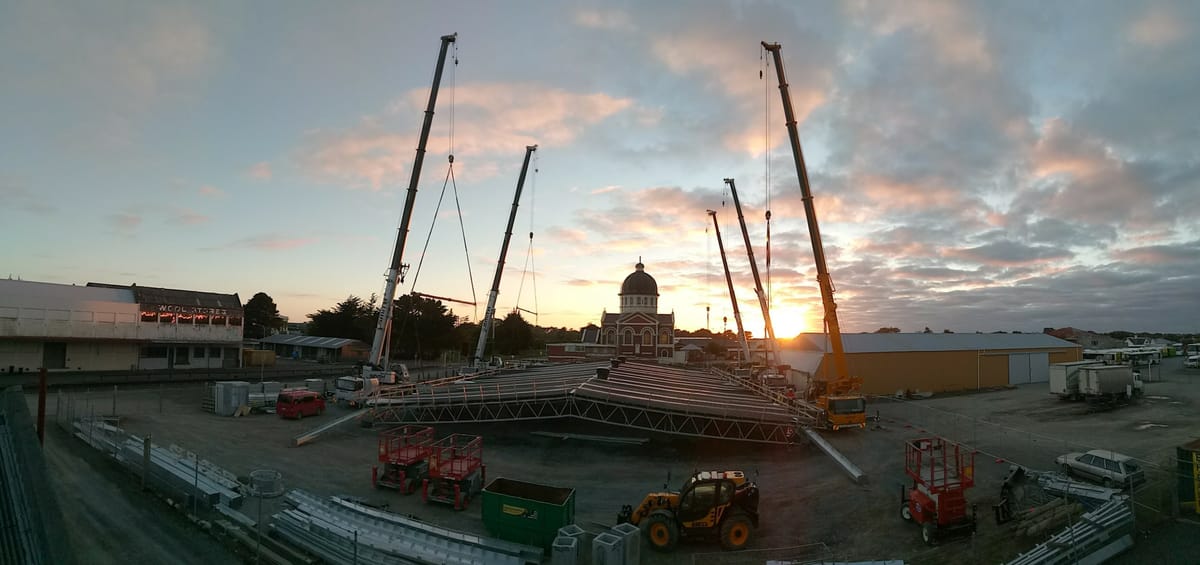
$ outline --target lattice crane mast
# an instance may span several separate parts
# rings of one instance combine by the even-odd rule
[[[363,371],[363,378],[382,377],[380,381],[394,381],[394,374],[389,371],[389,361],[385,353],[390,338],[394,312],[393,303],[398,285],[402,282],[407,266],[402,261],[427,144],[432,124],[440,84],[450,44],[456,41],[457,33],[441,36],[441,45],[422,127],[420,134],[392,260],[386,273],[386,283],[368,362]]]
[[[472,362],[472,367],[476,369],[482,369],[487,338],[495,314],[500,284],[521,195],[532,155],[537,149],[537,145],[526,146],[526,151],[521,171],[519,176],[511,209],[497,265],[484,316],[480,324],[480,335]]]
[[[798,128],[787,82],[781,52],[781,44],[762,41],[762,47],[772,54],[778,80],[790,143],[801,191],[817,272],[817,278],[822,297],[824,310],[824,321],[830,340],[835,377],[831,379],[812,377],[808,393],[809,400],[818,404],[825,413],[827,425],[833,429],[855,426],[865,428],[865,400],[861,393],[861,378],[850,376],[845,355],[834,298],[834,286],[827,267],[810,185],[798,133]]]
[[[715,233],[727,283],[729,294],[741,344],[744,362],[751,363],[750,352],[748,342],[745,332],[735,291],[720,233],[715,210],[707,210],[708,215],[712,216]]]
[[[779,365],[780,361],[779,351],[770,314],[770,309],[767,296],[764,291],[752,246],[737,193],[734,179],[725,177],[724,182],[729,186],[735,206],[747,252],[748,258],[755,284],[755,290],[762,313],[769,344],[769,351],[772,358],[768,363],[769,366]]]

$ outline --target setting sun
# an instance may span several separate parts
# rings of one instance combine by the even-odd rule
[[[772,313],[772,320],[777,338],[784,339],[792,338],[803,332],[813,332],[820,331],[820,317],[813,318],[811,309],[806,306],[791,306],[786,308],[773,308]]]

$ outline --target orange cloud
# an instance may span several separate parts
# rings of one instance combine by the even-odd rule
[[[763,103],[769,103],[773,116],[783,116],[776,88],[777,84],[773,68],[766,69],[769,74],[758,79],[753,47],[757,42],[735,36],[727,36],[720,30],[697,28],[679,34],[661,37],[652,42],[651,51],[668,69],[677,74],[701,73],[738,105],[738,114],[763,116]],[[804,76],[804,81],[792,81],[789,88],[797,121],[803,123],[812,111],[827,101],[826,92],[832,82],[832,75],[826,68],[810,68],[800,65],[787,68],[790,77],[798,72]],[[730,150],[743,151],[754,157],[761,156],[764,150],[763,128],[761,123],[753,123],[736,133],[726,135],[722,142]],[[774,129],[775,134],[767,141],[772,149],[787,141],[781,126]],[[770,100],[763,101],[764,80],[772,90]]]
[[[272,177],[272,168],[269,162],[258,162],[249,168],[248,174],[253,178],[260,180],[270,180]]]
[[[637,29],[626,12],[618,10],[611,10],[603,11],[599,10],[583,9],[575,13],[574,20],[577,25],[588,28],[615,31],[633,31]]]
[[[1158,5],[1150,7],[1137,19],[1130,24],[1126,34],[1133,43],[1144,46],[1157,48],[1175,43],[1187,35],[1186,21],[1180,18],[1167,6]]]
[[[614,97],[601,93],[577,93],[530,84],[477,83],[460,86],[455,93],[455,125],[452,150],[456,157],[456,177],[463,180],[488,178],[498,173],[506,159],[517,160],[526,145],[563,146],[572,143],[584,130],[633,105],[632,99]],[[427,100],[428,89],[415,89],[389,107],[386,115],[367,117],[356,127],[341,132],[317,131],[309,133],[309,144],[301,150],[300,160],[304,169],[323,181],[344,184],[350,188],[365,188],[376,191],[403,183],[417,143],[415,133],[395,133],[396,127],[389,125],[397,115],[419,115]],[[428,142],[427,166],[430,156],[451,148],[448,122],[435,120],[435,126]]]
[[[870,22],[874,31],[880,35],[890,35],[902,29],[912,29],[926,35],[936,47],[942,62],[965,68],[986,71],[992,69],[993,59],[981,26],[966,4],[941,0],[914,0],[907,2],[872,2],[865,0],[854,0],[849,3],[850,13],[862,20]]]

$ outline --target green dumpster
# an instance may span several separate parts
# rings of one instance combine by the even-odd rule
[[[574,523],[575,505],[575,489],[535,484],[503,478],[495,478],[482,492],[482,519],[490,535],[504,540],[547,548],[552,544],[559,528]]]

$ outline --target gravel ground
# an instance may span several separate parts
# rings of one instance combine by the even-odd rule
[[[622,504],[636,504],[646,492],[661,488],[669,472],[673,489],[693,470],[741,469],[756,479],[762,491],[762,525],[748,552],[720,553],[717,543],[689,543],[670,556],[643,551],[644,563],[762,563],[767,559],[819,558],[846,560],[904,559],[911,563],[998,563],[1032,547],[1038,540],[1016,538],[993,523],[990,506],[998,501],[1000,481],[1013,461],[1039,469],[1051,469],[1057,455],[1084,447],[1105,447],[1151,461],[1164,462],[1174,447],[1200,434],[1195,416],[1200,396],[1200,371],[1182,369],[1177,358],[1164,363],[1165,381],[1148,383],[1146,399],[1108,411],[1056,400],[1042,383],[994,392],[933,398],[912,402],[875,401],[870,408],[882,417],[877,428],[827,436],[870,476],[866,485],[854,485],[834,461],[808,445],[778,446],[681,439],[583,422],[559,421],[435,426],[437,437],[457,432],[483,435],[488,478],[503,477],[576,489],[577,522],[589,530],[612,524]],[[121,390],[117,401],[123,427],[136,434],[152,433],[157,444],[178,444],[242,476],[259,467],[281,470],[286,485],[324,495],[346,494],[389,505],[391,510],[451,528],[485,535],[477,499],[466,511],[422,503],[420,497],[374,490],[369,482],[376,451],[376,431],[350,423],[300,448],[289,447],[292,436],[346,413],[335,405],[321,417],[292,422],[269,414],[225,419],[201,411],[201,389],[197,384],[170,388]],[[96,500],[63,505],[70,524],[79,528],[75,547],[102,562],[128,561],[125,546],[136,545],[139,551],[156,551],[171,542],[173,561],[219,563],[234,556],[205,554],[216,546],[185,522],[172,525],[161,503],[136,491],[134,478],[74,454],[85,449],[60,432],[51,451],[52,473],[64,472],[69,493],[91,480],[104,487]],[[983,451],[977,458],[977,485],[967,496],[980,512],[978,535],[930,549],[921,543],[918,529],[898,518],[900,490],[905,483],[903,441],[936,433],[973,443]],[[1177,536],[1196,531],[1192,525],[1156,527],[1160,513],[1139,510],[1139,527],[1148,533],[1118,563],[1192,563],[1197,553],[1174,549]],[[532,431],[556,431],[651,438],[644,446],[613,445],[536,437]],[[1161,490],[1149,489],[1138,498],[1148,507],[1161,506]],[[111,404],[111,390],[92,394],[94,404],[107,411]],[[123,535],[150,537],[135,544],[108,542]],[[279,503],[268,501],[263,512],[272,512]],[[76,393],[77,406],[85,406],[83,393]],[[165,562],[151,556],[136,562]]]

